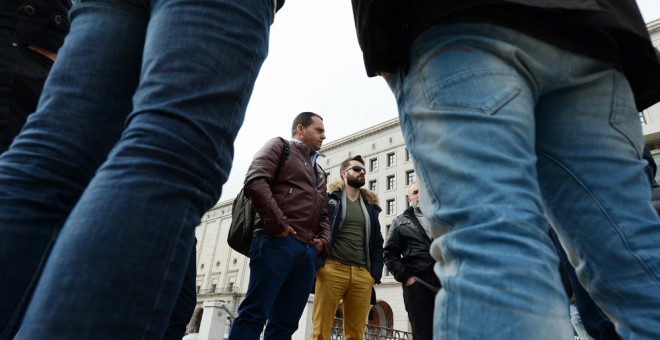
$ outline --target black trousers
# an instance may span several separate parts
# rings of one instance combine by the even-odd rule
[[[6,29],[0,29],[0,153],[6,151],[14,138],[25,123],[28,115],[35,111],[43,86],[53,61],[37,52],[17,42],[14,31]]]
[[[433,337],[433,325],[434,305],[436,293],[425,285],[417,281],[411,285],[403,287],[403,295],[404,303],[413,331],[413,340],[431,340]],[[431,273],[432,276],[436,275]]]

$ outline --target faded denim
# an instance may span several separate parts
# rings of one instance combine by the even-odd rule
[[[650,190],[644,171],[642,130],[631,90],[625,76],[608,64],[577,55],[517,32],[493,25],[460,23],[432,28],[412,42],[409,72],[390,75],[387,81],[396,96],[405,140],[414,157],[421,183],[422,210],[432,223],[436,239],[431,250],[443,288],[436,298],[434,339],[569,339],[571,332],[566,297],[558,274],[558,258],[547,232],[547,219],[555,228],[582,284],[615,323],[618,333],[625,339],[656,339],[660,328],[660,222],[650,203]]]

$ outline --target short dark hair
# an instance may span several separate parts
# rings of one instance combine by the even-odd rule
[[[317,116],[320,120],[324,119],[319,115],[315,113],[311,112],[302,112],[295,117],[293,121],[291,133],[292,133],[292,137],[295,136],[296,130],[298,125],[300,124],[304,127],[307,127],[312,124],[312,118]]]
[[[361,163],[363,165],[365,164],[363,158],[362,159],[361,155],[356,155],[356,156],[348,158],[341,163],[341,167],[340,171],[343,171],[350,166],[350,161],[357,161]]]

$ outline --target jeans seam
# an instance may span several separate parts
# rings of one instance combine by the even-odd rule
[[[168,269],[164,271],[163,275],[161,276],[160,283],[153,305],[151,307],[151,312],[146,319],[145,325],[143,331],[142,339],[146,340],[150,339],[149,330],[153,327],[154,317],[154,311],[157,310],[159,305],[161,305],[161,301],[163,296],[163,287],[167,277],[171,277],[171,264],[175,262],[175,260],[178,256],[177,252],[173,251],[168,261]],[[176,238],[173,240],[175,245],[181,240],[187,225],[182,221],[186,221],[191,212],[191,203],[189,202],[181,219]],[[165,321],[169,321],[168,317]]]

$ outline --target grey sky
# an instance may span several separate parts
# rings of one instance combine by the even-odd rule
[[[356,38],[350,1],[329,0],[286,0],[286,4],[278,14],[272,27],[269,55],[260,72],[247,112],[246,119],[235,143],[235,157],[229,179],[223,188],[222,200],[232,199],[240,190],[245,174],[254,154],[269,138],[277,136],[290,137],[290,125],[296,114],[303,111],[313,111],[323,116],[327,134],[326,143],[396,117],[397,111],[394,98],[382,78],[367,78],[362,62],[362,57]],[[646,23],[660,18],[660,0],[637,0]]]

